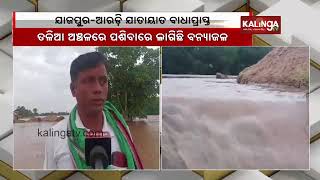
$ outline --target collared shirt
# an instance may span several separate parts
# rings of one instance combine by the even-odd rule
[[[59,137],[47,137],[47,139],[45,147],[45,152],[44,169],[76,169],[75,165],[73,163],[73,158],[68,145],[68,140],[66,136],[65,138]],[[111,126],[106,122],[106,118],[104,114],[103,126],[102,131],[105,132],[109,132],[111,137],[111,153],[117,151],[121,151],[119,145],[118,141]],[[53,131],[67,131],[68,119],[64,119],[56,124],[52,127]],[[85,128],[83,124],[77,111],[76,114],[76,118],[75,123],[78,128],[82,128],[88,130],[90,129]]]

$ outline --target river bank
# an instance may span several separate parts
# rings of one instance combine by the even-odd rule
[[[14,123],[24,123],[41,122],[58,122],[69,117],[69,115],[56,115],[40,116],[26,117],[18,118],[15,114],[14,116]]]
[[[237,82],[243,84],[253,83],[262,84],[276,84],[284,86],[284,85],[297,88],[308,90],[309,84],[309,47],[276,47],[264,57],[255,64],[251,66],[246,68],[240,72],[238,77]]]

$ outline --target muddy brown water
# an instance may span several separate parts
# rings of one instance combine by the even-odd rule
[[[14,126],[14,169],[42,169],[44,160],[44,152],[46,137],[37,137],[37,130],[38,128],[43,130],[48,129],[56,123],[49,123],[47,122],[43,123],[33,122],[31,123],[16,123]],[[141,158],[145,168],[152,169],[159,169],[159,121],[152,120],[151,122],[140,121],[136,122],[132,122],[128,123],[133,139],[139,154]],[[151,118],[154,119],[158,119],[159,115]]]
[[[128,123],[135,145],[143,164],[145,169],[159,169],[160,150],[159,143],[159,121],[148,122],[142,121],[138,121],[140,122],[130,122]]]

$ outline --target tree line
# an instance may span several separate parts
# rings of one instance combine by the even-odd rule
[[[14,111],[15,115],[16,115],[21,118],[29,117],[40,116],[57,115],[61,115],[61,116],[65,115],[69,115],[69,113],[67,112],[51,112],[39,113],[37,108],[33,108],[32,110],[29,109],[24,106],[18,106]]]
[[[211,75],[215,75],[217,72],[229,75],[238,75],[243,69],[256,63],[272,50],[272,47],[164,47],[162,50],[162,66],[164,74],[190,74]]]

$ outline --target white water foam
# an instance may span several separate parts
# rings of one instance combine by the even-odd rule
[[[202,79],[188,78],[172,78],[163,80],[163,97],[162,107],[163,121],[162,144],[163,168],[168,169],[237,169],[241,168],[246,169],[307,169],[309,162],[309,143],[308,110],[306,99],[303,93],[297,92],[288,92],[250,85],[239,85],[233,80]]]

